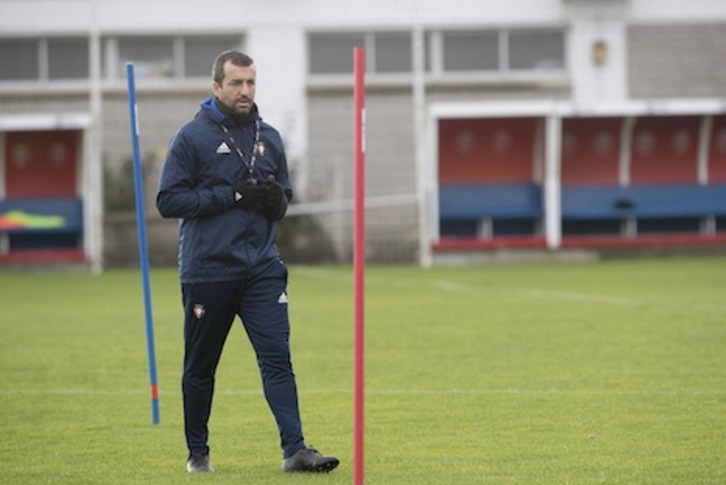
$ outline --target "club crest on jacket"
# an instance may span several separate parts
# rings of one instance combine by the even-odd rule
[[[266,150],[265,143],[262,141],[258,141],[255,147],[255,151],[256,155],[261,157],[264,156],[265,150]]]
[[[201,304],[195,304],[193,308],[193,312],[195,316],[197,319],[201,319],[204,315],[206,310],[205,311],[205,306]]]

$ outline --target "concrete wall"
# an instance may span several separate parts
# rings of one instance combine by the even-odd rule
[[[726,57],[726,22],[716,23],[709,22],[692,24],[679,23],[659,24],[642,24],[630,25],[627,30],[627,40],[629,48],[628,67],[628,81],[630,96],[638,98],[726,97],[726,65],[723,61]]]

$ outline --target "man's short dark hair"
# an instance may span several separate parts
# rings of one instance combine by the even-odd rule
[[[234,50],[228,50],[219,54],[215,59],[212,68],[212,79],[216,82],[221,85],[224,78],[224,64],[229,61],[235,66],[246,67],[253,65],[254,61],[251,57],[241,52]]]

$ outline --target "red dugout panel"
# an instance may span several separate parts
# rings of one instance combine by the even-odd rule
[[[79,132],[72,130],[59,130],[57,131],[12,132],[6,133],[5,164],[5,197],[10,198],[53,197],[64,196],[75,197],[77,193],[77,167]]]
[[[711,139],[709,154],[709,183],[726,183],[726,116],[722,115],[720,116],[715,116],[713,120]]]
[[[701,116],[669,116],[667,117],[645,117],[637,119],[633,134],[631,154],[631,184],[666,183],[697,183],[697,164],[699,132]]]
[[[561,181],[563,185],[589,184],[608,185],[616,185],[618,181],[622,118],[568,118],[563,120],[561,152]]]
[[[438,151],[439,169],[439,180],[440,184],[463,183],[532,183],[534,179],[535,160],[540,159],[535,152],[538,119],[534,118],[495,118],[493,119],[462,119],[440,120],[439,125],[439,147]]]

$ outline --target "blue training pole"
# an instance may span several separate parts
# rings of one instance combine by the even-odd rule
[[[126,63],[127,74],[131,140],[133,153],[133,166],[137,223],[138,241],[142,279],[146,326],[147,347],[149,366],[152,414],[152,424],[159,424],[159,405],[155,351],[150,286],[145,213],[143,178],[139,144],[139,134],[138,113],[136,97],[134,67],[132,63]]]

